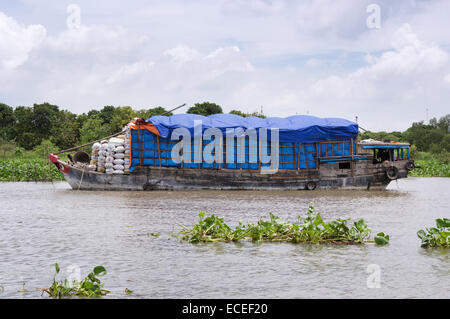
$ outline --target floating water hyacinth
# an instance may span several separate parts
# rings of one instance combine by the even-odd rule
[[[354,223],[352,227],[347,226],[348,219],[338,219],[327,223],[322,218],[320,213],[315,211],[314,207],[311,204],[308,209],[307,215],[303,220],[299,215],[297,223],[289,223],[270,213],[270,220],[265,220],[261,219],[255,224],[250,223],[245,225],[241,222],[234,229],[227,225],[222,218],[213,215],[207,216],[203,211],[199,215],[199,222],[191,228],[180,225],[182,229],[178,234],[181,239],[192,243],[205,242],[226,242],[237,241],[243,239],[248,239],[254,242],[264,241],[279,242],[306,243],[362,244],[366,242],[374,242],[379,245],[383,245],[389,243],[389,236],[382,233],[378,233],[374,241],[369,241],[368,238],[371,233],[371,229],[366,225],[365,221],[361,219]]]
[[[94,267],[92,271],[80,282],[76,281],[69,282],[68,279],[58,282],[56,281],[56,277],[60,270],[59,266],[56,262],[55,267],[55,273],[52,285],[49,288],[41,289],[42,291],[47,293],[53,298],[58,298],[74,296],[87,297],[96,297],[103,296],[109,293],[110,291],[103,289],[103,284],[97,277],[106,275],[106,269],[102,266],[98,266]]]
[[[444,218],[440,219],[436,219],[436,227],[427,228],[424,230],[419,230],[416,235],[421,239],[422,243],[421,242],[421,247],[425,248],[432,247],[450,247],[450,219]]]

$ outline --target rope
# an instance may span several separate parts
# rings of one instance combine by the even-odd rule
[[[359,125],[358,127],[364,131],[366,132],[370,132]]]

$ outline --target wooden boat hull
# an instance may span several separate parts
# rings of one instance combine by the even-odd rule
[[[117,175],[107,174],[86,170],[72,166],[58,159],[55,163],[60,170],[71,187],[76,190],[116,190],[120,191],[127,190],[195,190],[203,189],[226,190],[293,190],[316,189],[385,189],[392,180],[387,177],[385,167],[364,161],[360,161],[352,170],[336,170],[332,163],[328,164],[322,164],[320,169],[302,170],[280,170],[274,174],[262,174],[258,171],[254,170],[210,169],[163,167],[139,167],[130,175]],[[406,178],[408,171],[404,169],[405,161],[390,163],[398,168],[398,178]]]

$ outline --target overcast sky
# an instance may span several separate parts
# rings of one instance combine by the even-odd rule
[[[137,109],[161,106],[168,108],[186,103],[190,106],[197,102],[208,101],[220,104],[226,112],[235,109],[250,112],[263,110],[265,115],[282,117],[298,114],[307,114],[323,117],[342,117],[353,121],[357,115],[362,127],[372,130],[405,130],[412,122],[426,119],[428,107],[428,118],[442,116],[450,112],[450,1],[442,0],[364,1],[360,0],[288,1],[249,0],[197,1],[105,1],[0,0],[0,102],[13,106],[48,102],[77,113],[112,105],[118,106],[129,105]],[[371,3],[380,9],[379,18]]]

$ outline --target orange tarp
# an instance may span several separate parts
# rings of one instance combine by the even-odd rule
[[[161,136],[158,130],[152,123],[148,122],[141,118],[133,120],[128,125],[128,127],[131,129],[138,130],[139,128],[141,129],[145,129],[151,132],[156,135]]]

